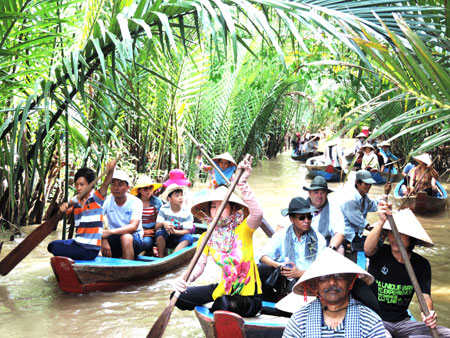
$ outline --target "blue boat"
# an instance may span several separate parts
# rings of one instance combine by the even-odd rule
[[[344,179],[346,175],[346,173],[340,169],[334,167],[330,164],[325,166],[324,157],[322,156],[314,156],[316,157],[309,158],[306,162],[306,167],[308,171],[308,175],[312,177],[321,176],[325,178],[329,182],[338,182]]]

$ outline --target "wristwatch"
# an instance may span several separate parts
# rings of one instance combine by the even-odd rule
[[[336,247],[332,245],[329,245],[328,247],[336,251]]]

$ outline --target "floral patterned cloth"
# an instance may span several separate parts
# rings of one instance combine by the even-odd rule
[[[236,213],[225,219],[220,219],[217,224],[207,244],[210,247],[218,251],[223,252],[227,252],[231,250],[235,239],[235,228],[243,221],[244,217],[243,211],[239,209]],[[205,217],[203,220],[207,224],[211,224],[213,218],[209,217]]]
[[[213,293],[213,299],[226,295],[234,295],[251,296],[262,293],[261,287],[261,283],[256,265],[254,260],[252,236],[255,230],[249,227],[245,218],[242,223],[235,228],[232,244],[230,250],[225,252],[214,249],[207,244],[203,251],[206,256],[210,255],[214,260],[222,269],[222,276],[219,284]],[[198,242],[200,244],[203,239],[205,234],[204,233]]]

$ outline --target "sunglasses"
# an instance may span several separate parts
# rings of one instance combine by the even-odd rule
[[[317,278],[321,281],[327,281],[331,279],[332,277],[337,281],[347,280],[352,278],[353,274],[343,273],[338,273],[336,274],[326,275],[320,276]]]
[[[306,217],[309,221],[310,220],[313,218],[313,215],[310,213],[306,214],[303,214],[295,215],[294,218],[299,220],[301,221],[305,220]]]

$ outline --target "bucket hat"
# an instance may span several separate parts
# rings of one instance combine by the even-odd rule
[[[168,195],[177,190],[182,190],[184,194],[187,188],[185,185],[171,184],[165,190],[161,196],[161,197],[164,201],[168,201]]]
[[[232,163],[232,166],[236,166],[237,168],[237,165],[235,161],[231,155],[230,153],[226,152],[224,153],[223,153],[214,157],[213,160],[213,161],[217,162],[222,159],[225,160],[226,160]]]
[[[356,137],[357,138],[367,138],[368,136],[367,135],[363,133],[359,133]]]
[[[154,183],[150,177],[148,176],[141,176],[137,181],[135,186],[131,189],[130,193],[133,195],[137,196],[139,188],[150,187],[148,186],[153,186],[154,191],[155,190],[159,189],[162,185],[161,183]]]
[[[432,164],[432,160],[429,154],[428,153],[424,153],[420,155],[418,155],[413,157],[414,159],[422,162],[428,165]]]
[[[342,273],[357,274],[361,280],[362,280],[368,285],[372,284],[375,278],[369,273],[353,262],[344,256],[338,253],[334,250],[330,248],[326,248],[318,255],[316,259],[305,272],[294,286],[292,291],[303,296],[304,292],[304,287],[305,283],[315,278],[326,275]]]
[[[365,170],[361,170],[356,172],[356,181],[360,181],[359,180],[367,184],[376,184],[376,182],[372,177],[372,176],[369,171]]]
[[[121,170],[115,169],[113,175],[112,179],[115,179],[123,181],[127,183],[127,185],[130,185],[130,179],[127,173]]]
[[[171,185],[171,184],[175,184],[183,186],[186,186],[190,187],[191,185],[190,181],[186,178],[184,172],[180,169],[174,169],[169,172],[169,179],[163,183],[163,187],[167,187]]]
[[[290,201],[289,206],[288,208],[284,209],[281,210],[281,215],[286,216],[290,214],[304,214],[313,212],[317,210],[313,205],[311,205],[309,201],[301,197],[295,197]]]
[[[330,193],[334,191],[330,189],[329,190],[327,182],[325,178],[321,176],[316,176],[312,181],[309,188],[305,186],[303,186],[303,190],[307,191],[318,190],[324,190]]]
[[[228,188],[224,186],[221,186],[216,189],[212,190],[205,190],[198,193],[194,196],[194,203],[191,209],[192,214],[199,219],[204,219],[205,215],[210,216],[209,203],[213,201],[223,201],[228,191]],[[229,202],[238,205],[241,209],[242,207],[245,217],[247,217],[249,213],[248,207],[244,201],[233,192],[230,197]]]
[[[430,247],[435,246],[431,239],[428,235],[419,221],[414,214],[410,209],[403,209],[398,212],[393,214],[393,217],[399,233],[415,238],[419,240],[418,244],[426,247]],[[391,230],[390,222],[385,222],[383,229]]]

